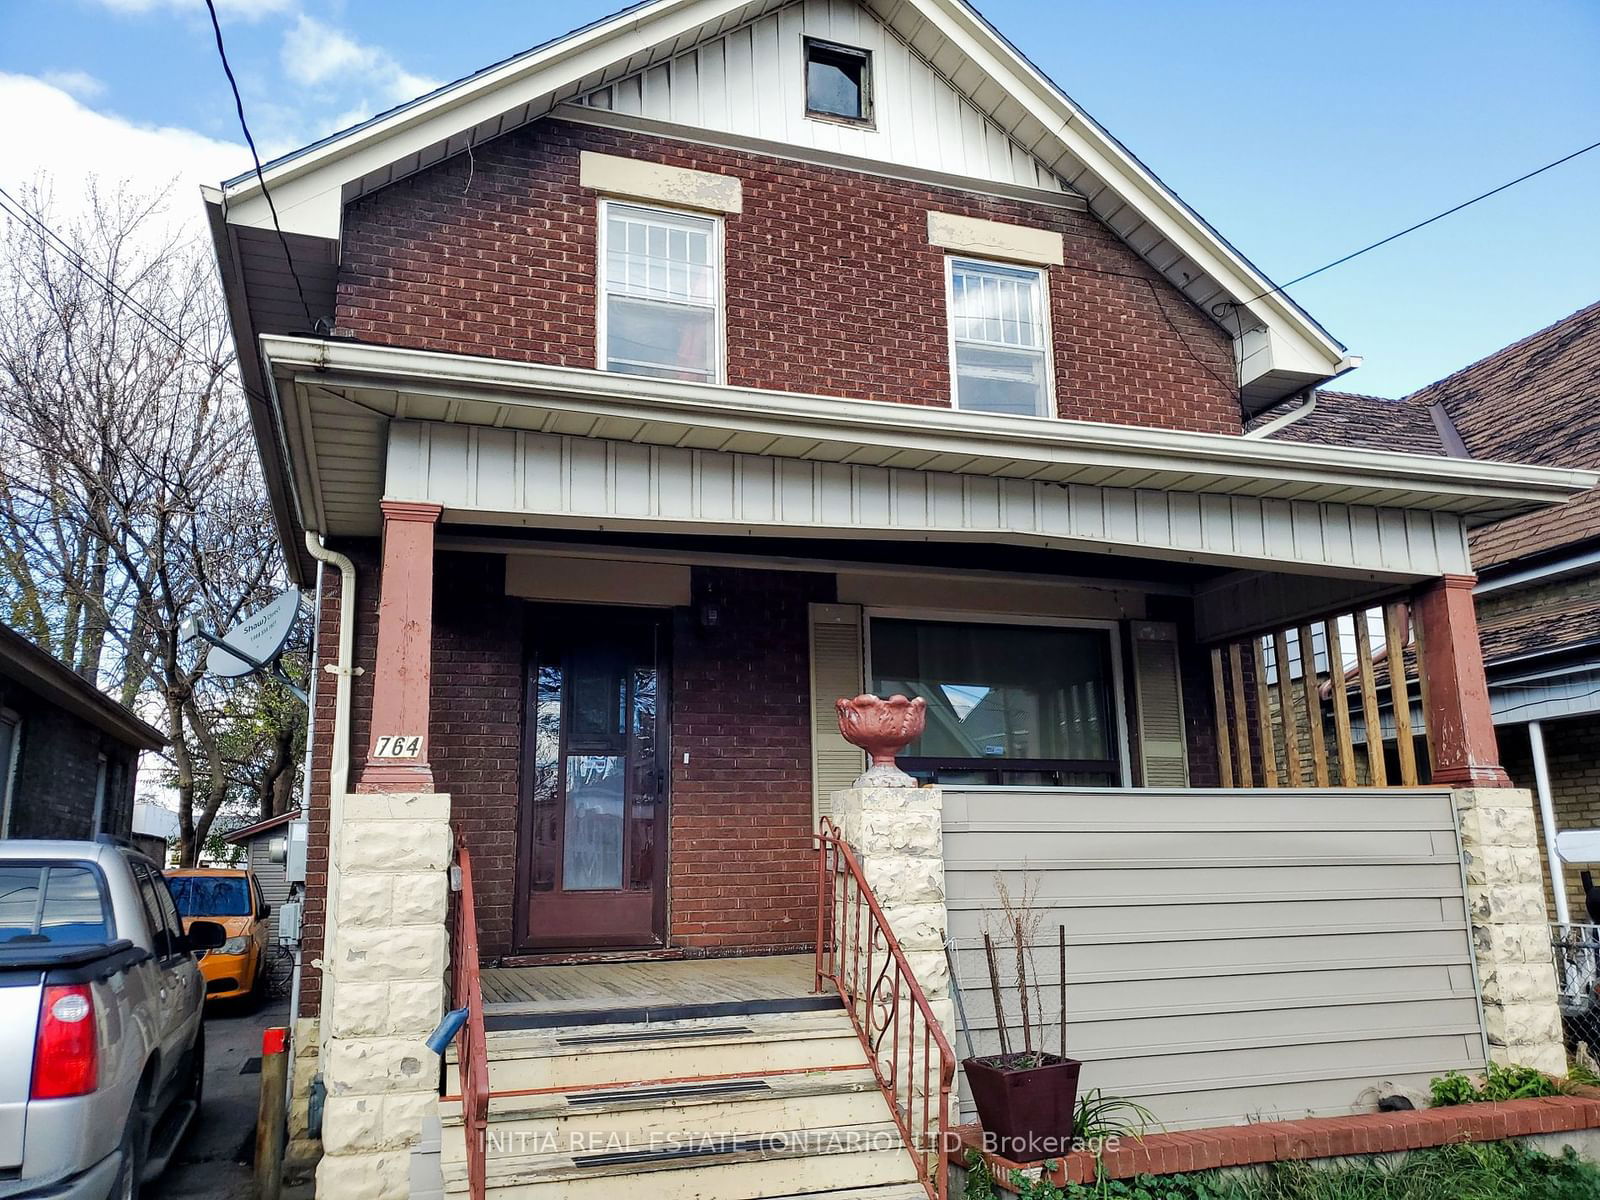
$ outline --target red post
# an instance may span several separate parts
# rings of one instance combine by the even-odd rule
[[[384,524],[371,744],[357,790],[363,792],[432,792],[434,784],[429,755],[434,530],[443,509],[435,504],[383,500]]]
[[[1428,678],[1428,722],[1433,735],[1432,781],[1459,787],[1511,787],[1510,780],[1500,763],[1476,621],[1473,591],[1474,575],[1446,575],[1419,592],[1414,613],[1423,630],[1424,661],[1418,667]]]

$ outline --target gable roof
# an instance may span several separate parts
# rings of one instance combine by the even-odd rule
[[[1273,440],[1393,449],[1422,454],[1465,454],[1473,459],[1584,469],[1600,469],[1600,305],[1599,301],[1399,400],[1332,391],[1318,391],[1313,412],[1271,435]],[[1600,488],[1594,488],[1562,504],[1479,527],[1471,533],[1472,562],[1480,570],[1600,538]]]
[[[1246,405],[1262,407],[1349,368],[1343,348],[963,0],[860,0],[861,7],[921,61],[949,80],[1008,138],[1045,164],[1066,190],[1080,192],[1091,210],[1235,339]],[[507,131],[778,10],[820,3],[814,0],[650,0],[523,52],[268,164],[263,171],[284,230],[292,237],[337,242],[344,203]],[[259,181],[249,173],[208,192],[208,203],[223,209],[221,225],[258,234],[273,227]],[[308,322],[302,319],[250,332],[302,332]],[[312,246],[305,248],[316,265],[330,264],[334,258]]]
[[[62,662],[10,627],[0,624],[0,677],[7,678],[127,745],[141,749],[157,750],[167,745],[166,737],[123,705],[113,700]]]

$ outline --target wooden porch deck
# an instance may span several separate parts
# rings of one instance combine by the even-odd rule
[[[809,954],[741,958],[619,962],[485,968],[481,973],[485,1015],[553,1016],[611,1010],[677,1010],[713,1006],[752,1005],[799,1000],[813,995],[815,959]]]

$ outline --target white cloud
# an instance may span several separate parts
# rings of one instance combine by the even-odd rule
[[[123,183],[139,191],[154,191],[171,185],[171,212],[175,218],[198,229],[202,214],[198,192],[200,184],[215,184],[250,167],[248,153],[241,145],[214,139],[180,127],[139,125],[117,116],[93,111],[60,87],[36,77],[0,72],[0,112],[28,113],[28,121],[0,121],[0,185],[13,192],[22,184],[39,181],[47,187],[58,211],[69,215],[77,208],[92,175],[106,188]]]
[[[84,100],[92,99],[104,93],[107,87],[102,81],[87,72],[80,70],[58,70],[44,72],[39,76],[45,83]]]
[[[409,100],[438,86],[436,81],[406,70],[396,59],[379,47],[361,43],[334,28],[302,13],[285,36],[281,54],[285,71],[291,80],[303,86],[361,92],[367,116],[377,109],[367,97],[374,97],[378,107],[387,107]]]
[[[253,21],[271,15],[293,11],[298,0],[215,0],[219,15]],[[98,0],[103,6],[116,12],[131,15],[145,15],[158,10],[187,11],[198,9],[204,13],[202,0]]]

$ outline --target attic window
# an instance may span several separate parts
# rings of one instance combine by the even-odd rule
[[[870,51],[807,38],[805,42],[806,104],[808,116],[865,124],[871,121]]]

